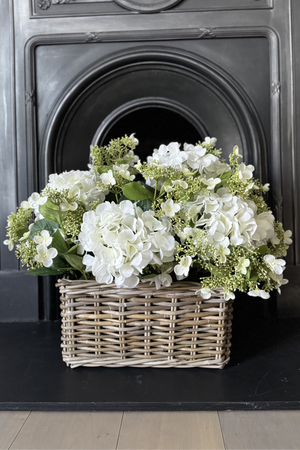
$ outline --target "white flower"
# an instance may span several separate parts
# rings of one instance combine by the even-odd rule
[[[239,148],[236,144],[236,146],[234,146],[233,151],[233,155],[237,156],[238,157],[242,157],[240,158],[244,157],[239,153]]]
[[[75,202],[68,203],[67,201],[63,201],[59,206],[61,211],[74,211],[78,208],[78,204]]]
[[[41,195],[38,193],[34,192],[28,199],[28,202],[31,208],[35,210],[35,212],[38,212],[39,210],[39,206],[45,204],[47,201],[47,199],[46,195],[45,197]],[[27,209],[28,209],[27,205],[27,201],[24,205],[26,210]]]
[[[210,146],[215,147],[215,145],[217,141],[217,139],[213,137],[214,138],[206,137],[205,138],[205,144],[212,145]]]
[[[247,269],[250,265],[250,260],[244,257],[241,257],[238,264],[235,268],[237,272],[241,272],[244,275],[248,274],[247,273]]]
[[[264,299],[268,299],[270,298],[270,294],[267,292],[263,290],[261,290],[257,288],[258,289],[253,290],[248,292],[248,295],[254,297],[260,297]]]
[[[222,181],[221,180],[220,178],[212,178],[208,179],[204,178],[201,178],[201,182],[205,184],[206,185],[208,190],[213,190],[217,184],[218,184]]]
[[[39,245],[42,245],[48,247],[51,243],[53,239],[50,235],[50,233],[46,230],[42,230],[40,234],[41,235],[35,235],[34,238],[34,242]]]
[[[11,251],[12,251],[14,247],[14,243],[13,240],[9,239],[7,239],[3,241],[3,244],[8,246],[8,250]]]
[[[148,211],[144,212],[135,204],[127,200],[118,204],[106,202],[98,205],[95,211],[89,211],[84,214],[79,241],[87,252],[93,253],[84,256],[83,263],[87,266],[85,271],[91,271],[98,282],[108,284],[114,281],[117,287],[135,287],[139,282],[144,269],[150,264],[160,265],[174,260],[175,239],[167,230],[165,225],[154,217],[154,211]]]
[[[195,294],[200,296],[205,300],[211,298],[211,296],[213,292],[211,289],[207,288],[202,288],[198,290],[195,293]]]
[[[279,274],[279,275],[273,272],[270,272],[269,274],[272,279],[276,282],[276,287],[279,294],[281,294],[281,289],[279,288],[283,285],[287,284],[290,281],[286,279],[284,279],[282,274]]]
[[[279,275],[283,273],[284,267],[286,263],[283,259],[276,259],[274,255],[267,254],[269,255],[265,255],[263,259],[265,261],[272,271]]]
[[[270,183],[267,183],[263,185],[262,188],[263,192],[268,192],[270,189]]]
[[[187,189],[188,188],[188,184],[183,180],[174,180],[176,181],[172,181],[172,183],[173,185],[177,185],[184,189]]]
[[[227,256],[231,253],[229,248],[224,247],[220,246],[217,250],[216,252],[216,256],[220,257],[220,262],[223,264],[225,264],[227,259],[226,256]]]
[[[287,245],[291,245],[293,241],[291,240],[293,239],[290,239],[292,235],[292,234],[291,230],[286,230],[284,233],[284,243]]]
[[[168,199],[167,201],[162,203],[161,206],[161,208],[168,217],[174,217],[174,216],[180,209],[180,205],[178,204],[174,204],[173,200],[172,199]]]
[[[183,257],[182,257],[179,263],[179,264],[174,267],[174,271],[178,279],[182,279],[188,276],[190,267],[192,262],[192,260],[191,256],[185,256]]]
[[[136,138],[135,137],[135,133],[132,133],[129,137],[134,141],[135,145],[138,145],[139,143],[138,139]]]
[[[38,262],[42,263],[45,267],[51,267],[53,260],[57,255],[58,253],[56,249],[52,248],[48,249],[45,245],[37,245],[37,250],[38,254],[35,256],[35,260]]]
[[[186,161],[187,157],[186,152],[180,150],[180,144],[176,142],[171,142],[168,146],[164,145],[160,145],[159,149],[155,149],[152,155],[147,158],[147,162],[153,164],[158,164],[163,167],[171,167],[182,170],[183,166],[181,165]]]
[[[113,165],[113,169],[117,172],[124,178],[130,181],[134,180],[135,179],[135,175],[131,175],[128,169],[129,168],[129,164],[121,164],[120,166],[116,165]]]
[[[249,179],[250,179],[253,177],[253,173],[254,169],[255,169],[253,165],[247,165],[247,166],[243,163],[241,163],[238,168],[238,173],[239,179],[244,183],[242,184],[247,184]]]
[[[49,177],[49,181],[46,187],[61,192],[65,190],[69,191],[70,195],[75,197],[87,206],[96,201],[104,202],[105,197],[104,192],[100,191],[96,184],[100,181],[100,176],[91,166],[89,171],[72,170],[58,174],[51,174]]]
[[[27,201],[22,201],[20,206],[21,208],[26,210],[30,208],[31,208],[30,203]]]
[[[229,291],[224,291],[224,299],[227,301],[231,299],[233,299],[231,300],[235,299],[235,294],[233,292]]]
[[[101,182],[105,185],[115,185],[116,183],[116,181],[113,175],[112,170],[110,170],[106,173],[104,173],[100,175]]]

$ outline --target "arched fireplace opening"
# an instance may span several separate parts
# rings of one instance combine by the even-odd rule
[[[165,98],[145,97],[123,104],[106,117],[97,130],[92,141],[92,145],[106,146],[111,140],[129,133],[134,132],[140,143],[136,150],[136,152],[142,161],[146,161],[147,157],[152,154],[153,150],[163,144],[167,144],[171,142],[178,142],[182,144],[186,142],[194,144],[203,139],[208,133],[206,128],[196,115],[182,104]]]

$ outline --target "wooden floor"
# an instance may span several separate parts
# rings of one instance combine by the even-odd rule
[[[77,449],[133,449],[180,449],[184,450],[195,449],[300,449],[300,411],[261,411],[237,412],[81,412],[0,412],[0,450],[34,449],[38,450]]]

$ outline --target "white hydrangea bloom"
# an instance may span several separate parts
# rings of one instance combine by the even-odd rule
[[[155,149],[152,155],[147,158],[147,162],[153,164],[158,164],[163,167],[171,167],[176,168],[182,170],[183,164],[186,160],[188,156],[185,151],[180,151],[180,144],[176,142],[173,142],[168,145],[160,145],[159,149]]]
[[[68,188],[71,196],[75,196],[79,201],[88,206],[92,203],[96,201],[104,202],[105,197],[105,192],[100,191],[97,187],[97,184],[100,180],[100,175],[96,172],[92,170],[86,171],[74,170],[70,170],[72,171],[63,172],[60,174],[51,174],[49,177],[49,181],[46,187],[60,191],[60,192]],[[43,191],[41,195],[45,195]]]
[[[256,248],[265,244],[270,240],[275,238],[276,234],[274,228],[274,217],[271,212],[265,212],[258,215],[256,206],[254,202],[250,200],[244,200],[227,192],[226,188],[221,188],[215,193],[200,196],[193,202],[187,203],[184,207],[185,212],[190,219],[194,222],[196,227],[200,228],[204,227],[208,234],[208,242],[212,244],[217,249],[221,246],[227,248],[230,244],[235,246],[240,245],[245,246],[250,245]]]
[[[153,210],[144,212],[136,205],[126,199],[118,205],[113,202],[106,202],[97,206],[95,211],[86,212],[83,217],[82,231],[79,235],[79,241],[83,246],[85,251],[92,252],[94,255],[85,255],[82,262],[87,266],[86,270],[92,272],[98,282],[109,284],[114,281],[117,287],[135,287],[140,281],[139,277],[145,267],[150,264],[156,264],[160,265],[174,260],[175,239],[167,230],[167,226],[155,218]]]

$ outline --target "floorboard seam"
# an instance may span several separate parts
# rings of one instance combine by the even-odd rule
[[[8,450],[10,450],[16,439],[26,423],[32,412],[31,410],[28,415],[24,421],[24,422],[17,433],[12,442],[8,448]]]
[[[122,426],[124,414],[124,412],[122,412],[122,415],[120,424],[118,436],[116,444],[116,450],[118,450],[119,439],[120,437]]]
[[[219,412],[218,410],[217,413],[220,428],[221,432],[221,433],[223,444],[224,449],[227,450],[227,447],[224,436],[221,422]]]

